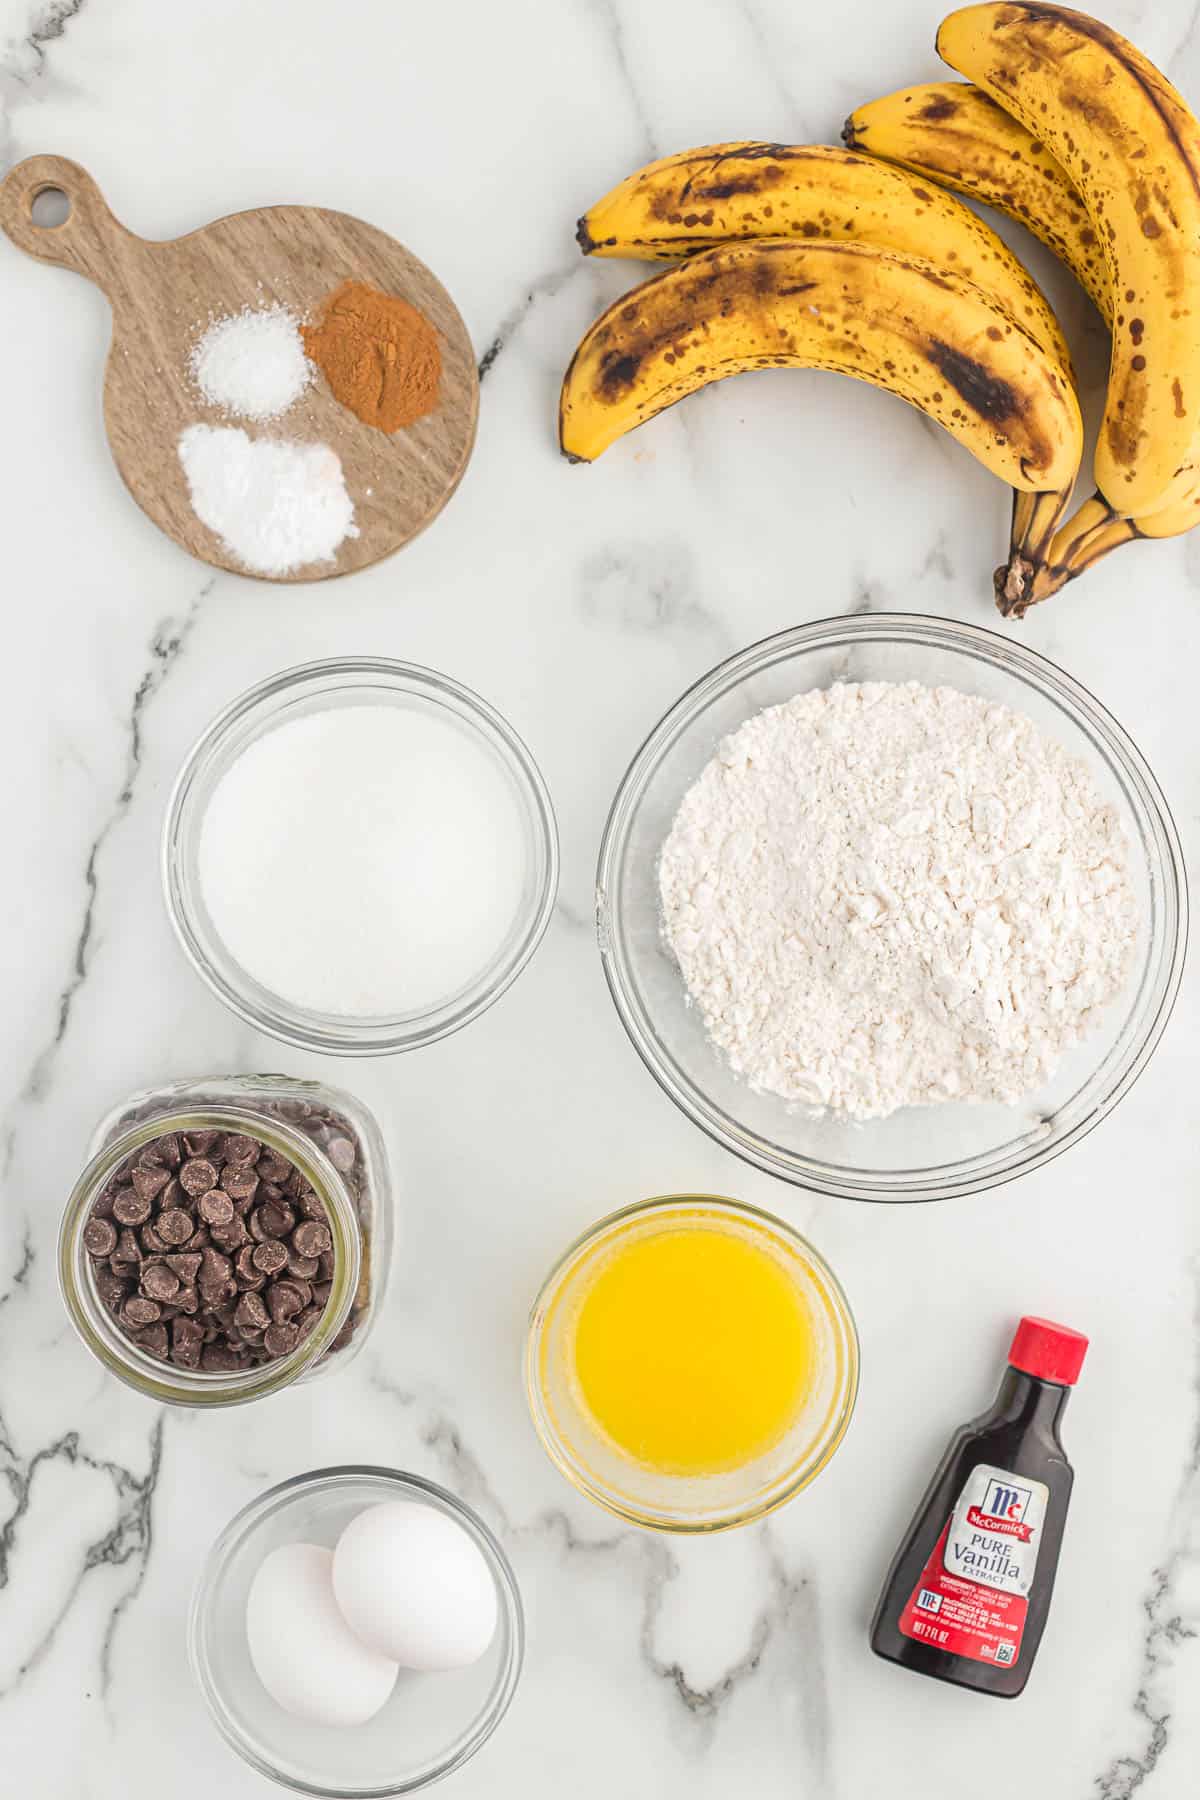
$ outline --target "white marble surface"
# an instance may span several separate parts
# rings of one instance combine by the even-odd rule
[[[167,237],[252,204],[309,200],[362,214],[403,239],[439,271],[459,301],[486,367],[478,452],[451,510],[398,560],[334,586],[279,589],[210,573],[161,538],[127,498],[106,453],[99,406],[107,307],[86,283],[0,247],[0,521],[3,531],[3,1213],[0,1219],[0,1739],[4,1790],[34,1800],[262,1797],[269,1789],[217,1741],[185,1667],[184,1614],[199,1558],[228,1515],[266,1484],[308,1466],[366,1458],[432,1474],[478,1505],[503,1534],[523,1586],[530,1626],[527,1675],[501,1734],[454,1782],[454,1795],[858,1800],[881,1793],[935,1800],[1188,1800],[1200,1772],[1200,1277],[1194,980],[1152,1068],[1113,1118],[1039,1177],[939,1208],[874,1208],[820,1200],[743,1169],[679,1117],[642,1070],[609,1005],[588,920],[594,857],[606,806],[634,745],[685,685],[733,648],[797,621],[854,608],[908,607],[993,624],[987,578],[1006,534],[1006,496],[960,451],[891,399],[834,377],[767,375],[698,397],[585,471],[561,463],[552,437],[557,380],[581,327],[637,269],[582,264],[571,235],[581,207],[651,153],[725,137],[829,138],[855,101],[932,74],[937,7],[859,0],[824,9],[775,0],[529,0],[426,7],[375,0],[0,0],[0,165],[48,149],[85,162],[133,229]],[[403,1060],[323,1067],[379,1109],[404,1181],[401,1261],[386,1319],[352,1373],[223,1418],[162,1414],[102,1375],[72,1338],[55,1292],[54,1243],[62,1205],[96,1115],[136,1085],[187,1072],[315,1066],[259,1038],[221,1010],[183,964],[162,914],[155,859],[164,795],[190,739],[234,692],[290,662],[356,650],[428,662],[479,688],[515,722],[541,761],[558,806],[564,853],[561,907],[537,959],[503,1003],[457,1038]],[[833,1468],[768,1526],[684,1547],[615,1527],[562,1484],[536,1447],[517,1378],[525,1308],[550,1258],[589,1219],[632,1197],[694,1186],[776,1207],[815,1239],[843,1276],[862,1328],[865,1374],[857,1420]],[[1079,1481],[1051,1624],[1027,1695],[1010,1709],[907,1676],[868,1654],[865,1621],[890,1551],[948,1430],[989,1398],[1013,1316],[1038,1310],[1088,1328],[1095,1344],[1067,1423]],[[1194,674],[1200,666],[1200,538],[1127,551],[1026,623],[1023,639],[1062,661],[1114,709],[1157,769],[1194,855],[1198,800]],[[1106,13],[1200,99],[1200,41],[1191,0],[1111,0]],[[1025,244],[1055,294],[1093,389],[1106,349],[1081,297]]]

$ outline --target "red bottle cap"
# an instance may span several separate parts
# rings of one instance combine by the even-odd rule
[[[1010,1365],[1032,1376],[1061,1385],[1073,1386],[1079,1377],[1089,1341],[1086,1336],[1072,1329],[1038,1317],[1025,1316],[1020,1320],[1014,1336],[1008,1359]]]

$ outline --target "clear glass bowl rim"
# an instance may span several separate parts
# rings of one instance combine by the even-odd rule
[[[790,1501],[823,1471],[840,1447],[854,1415],[861,1378],[861,1345],[854,1313],[841,1282],[821,1252],[790,1223],[771,1211],[726,1195],[682,1192],[640,1199],[603,1216],[578,1235],[557,1258],[541,1284],[530,1311],[525,1343],[524,1374],[527,1402],[538,1439],[553,1465],[582,1495],[629,1524],[663,1533],[697,1536],[709,1535],[759,1521]],[[558,1283],[577,1257],[607,1232],[629,1220],[689,1203],[730,1213],[778,1234],[812,1262],[826,1283],[846,1334],[847,1381],[834,1428],[816,1453],[802,1463],[765,1498],[713,1518],[695,1519],[648,1514],[619,1500],[578,1465],[550,1423],[538,1376],[539,1351],[548,1305]]]
[[[470,1760],[492,1735],[511,1705],[523,1667],[525,1647],[524,1611],[514,1570],[492,1531],[472,1507],[439,1484],[415,1474],[379,1465],[334,1465],[297,1474],[260,1493],[230,1519],[209,1550],[194,1587],[188,1619],[188,1652],[191,1669],[219,1732],[227,1744],[257,1772],[291,1789],[327,1800],[383,1800],[429,1787]],[[204,1629],[209,1605],[228,1558],[277,1502],[311,1488],[335,1486],[354,1481],[374,1481],[396,1489],[399,1495],[431,1501],[464,1522],[482,1548],[492,1572],[508,1628],[509,1654],[496,1685],[491,1706],[477,1721],[467,1740],[427,1773],[389,1786],[331,1788],[300,1782],[275,1769],[247,1743],[224,1708],[212,1677],[204,1644]]]
[[[548,787],[527,745],[507,720],[475,691],[440,672],[418,664],[382,657],[357,656],[316,660],[284,669],[241,692],[211,720],[186,754],[168,799],[161,840],[160,871],[167,912],[176,936],[194,970],[222,1003],[257,1030],[294,1046],[321,1053],[344,1055],[384,1055],[415,1049],[454,1033],[480,1015],[505,993],[529,963],[548,926],[557,896],[560,860],[557,826]],[[212,963],[194,926],[192,901],[183,874],[182,843],[201,823],[194,815],[196,787],[210,766],[219,759],[232,732],[259,708],[269,708],[292,691],[352,689],[361,683],[442,697],[467,716],[505,762],[533,805],[535,851],[542,867],[540,886],[513,948],[488,981],[476,984],[457,1000],[404,1020],[339,1021],[335,1028],[326,1023],[294,1024],[268,1015],[238,983]]]
[[[660,1087],[695,1125],[741,1160],[805,1190],[884,1204],[941,1200],[998,1187],[1051,1161],[1089,1133],[1125,1097],[1147,1065],[1170,1019],[1182,977],[1188,938],[1188,894],[1185,860],[1176,825],[1156,777],[1128,733],[1090,690],[1048,658],[993,631],[966,622],[915,613],[875,612],[861,615],[835,615],[762,638],[714,666],[682,694],[646,736],[619,783],[602,835],[596,875],[596,932],[603,970],[617,1013],[637,1053]],[[891,1186],[860,1168],[825,1164],[797,1166],[797,1158],[772,1154],[748,1134],[738,1138],[692,1086],[641,1019],[618,930],[613,925],[628,830],[638,803],[669,749],[712,699],[797,650],[837,650],[870,641],[932,646],[980,659],[1051,696],[1119,774],[1130,804],[1156,842],[1162,859],[1164,912],[1173,927],[1157,947],[1157,1004],[1117,1067],[1108,1090],[1093,1097],[1087,1112],[1060,1138],[1034,1145],[1027,1154],[980,1173],[963,1173],[956,1163],[910,1171],[911,1185]]]

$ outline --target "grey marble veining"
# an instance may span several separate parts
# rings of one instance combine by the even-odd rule
[[[107,306],[84,282],[0,248],[0,517],[5,646],[0,1201],[0,1735],[7,1788],[32,1800],[189,1800],[270,1792],[214,1735],[185,1663],[186,1604],[204,1552],[231,1514],[265,1486],[307,1467],[363,1459],[416,1469],[462,1493],[500,1533],[520,1578],[531,1626],[526,1677],[504,1729],[447,1791],[456,1795],[853,1800],[880,1793],[931,1800],[1192,1800],[1200,1774],[1200,1256],[1193,1076],[1200,1040],[1192,982],[1152,1067],[1114,1115],[1059,1163],[1007,1189],[936,1208],[855,1208],[795,1192],[743,1168],[692,1129],[646,1076],[614,1017],[594,950],[595,850],[616,782],[653,722],[717,660],[768,632],[831,614],[909,607],[993,626],[989,578],[1007,535],[1007,496],[961,450],[909,408],[835,377],[765,374],[695,397],[586,470],[563,464],[553,437],[558,381],[581,330],[646,269],[576,256],[574,223],[587,204],[653,153],[735,136],[831,139],[855,101],[934,75],[937,8],[854,0],[833,12],[774,0],[526,0],[426,9],[369,0],[204,0],[0,0],[0,168],[42,149],[84,162],[132,230],[169,237],[241,206],[302,199],[371,217],[436,268],[464,310],[484,373],[479,448],[454,504],[402,557],[347,582],[290,591],[210,573],[161,539],[130,502],[108,460],[99,405]],[[479,689],[511,719],[543,766],[560,816],[564,880],[546,944],[507,997],[467,1031],[421,1055],[348,1067],[282,1050],[223,1012],[186,968],[162,915],[156,856],[166,794],[191,740],[236,692],[291,662],[363,651],[428,663]],[[401,1249],[388,1313],[352,1371],[220,1418],[162,1413],[107,1380],[74,1341],[55,1288],[57,1224],[96,1117],[137,1086],[193,1072],[281,1068],[346,1083],[379,1113],[401,1182]],[[780,1211],[814,1238],[846,1283],[863,1338],[864,1382],[855,1424],[831,1469],[768,1524],[707,1542],[669,1542],[618,1526],[573,1494],[540,1453],[523,1406],[519,1358],[526,1308],[551,1260],[592,1217],[645,1193],[720,1190]],[[1054,1612],[1029,1692],[1011,1709],[917,1681],[869,1657],[865,1627],[881,1573],[946,1435],[988,1400],[1015,1313],[1062,1315],[1094,1336],[1066,1432],[1079,1477]],[[1200,667],[1200,536],[1127,550],[1027,620],[1022,639],[1071,669],[1124,723],[1162,779],[1194,865],[1200,796],[1191,672]],[[1116,0],[1105,12],[1200,102],[1200,12],[1191,0]],[[1048,254],[1005,226],[1062,312],[1094,418],[1108,354],[1097,320]]]

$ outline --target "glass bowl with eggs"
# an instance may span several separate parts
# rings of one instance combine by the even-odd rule
[[[617,792],[602,840],[597,877],[597,930],[604,971],[621,1020],[646,1067],[687,1116],[742,1160],[802,1187],[865,1201],[933,1201],[990,1187],[1041,1166],[1087,1134],[1131,1088],[1159,1042],[1179,988],[1187,937],[1187,891],[1180,841],[1158,782],[1126,731],[1078,681],[1035,652],[980,627],[913,614],[865,614],[829,619],[771,636],[720,664],[679,699],[638,750]]]
[[[346,1466],[303,1473],[267,1491],[240,1512],[216,1540],[196,1585],[189,1620],[190,1664],[217,1728],[227,1743],[259,1773],[299,1792],[339,1800],[377,1800],[418,1791],[459,1768],[491,1737],[512,1701],[521,1673],[524,1645],[523,1610],[513,1571],[491,1531],[471,1508],[431,1481],[382,1467]]]

